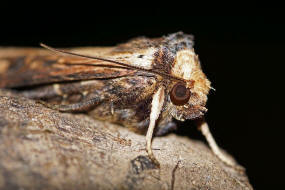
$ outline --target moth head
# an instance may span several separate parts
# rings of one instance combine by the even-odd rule
[[[179,81],[173,81],[169,88],[169,92],[170,108],[171,108],[170,112],[174,118],[179,119],[177,120],[194,119],[202,116],[207,110],[205,106],[207,101],[207,96],[210,89],[210,82],[202,71],[200,63],[198,57],[195,53],[193,49],[185,49],[177,52],[173,66],[171,72],[173,76],[181,78],[185,80],[185,82]]]

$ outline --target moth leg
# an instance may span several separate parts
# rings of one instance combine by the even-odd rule
[[[94,98],[87,100],[77,103],[73,104],[63,105],[52,104],[42,101],[38,100],[37,102],[44,105],[45,106],[52,109],[63,112],[75,112],[86,111],[91,108],[97,105],[101,102],[102,102],[100,98]]]
[[[162,109],[162,107],[164,103],[164,87],[160,87],[156,93],[153,96],[151,107],[150,120],[150,121],[146,136],[146,150],[150,159],[159,167],[160,164],[159,163],[153,154],[151,146],[152,146],[152,138],[155,126],[156,121],[158,118]]]
[[[167,134],[172,131],[176,130],[177,128],[177,127],[176,123],[172,122],[169,122],[164,124],[158,127],[160,128],[155,132],[155,136],[163,136]]]
[[[199,128],[202,133],[206,139],[210,147],[213,152],[221,161],[227,165],[232,167],[240,171],[244,171],[244,168],[240,166],[239,166],[231,159],[223,153],[217,144],[210,131],[207,122],[203,119],[200,123]]]

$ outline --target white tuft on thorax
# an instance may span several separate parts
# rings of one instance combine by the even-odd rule
[[[194,52],[194,50],[188,49],[186,50],[182,50],[178,52],[177,53],[176,57],[176,61],[172,69],[172,75],[182,78],[187,79],[185,80],[190,80],[191,76],[191,74],[194,68],[197,67],[197,61],[196,56]]]

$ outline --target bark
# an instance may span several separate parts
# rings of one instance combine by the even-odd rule
[[[215,189],[220,190],[227,189],[252,189],[245,173],[238,172],[222,163],[213,154],[206,145],[201,142],[173,134],[163,137],[155,137],[153,143],[154,153],[161,165],[160,169],[156,168],[148,158],[145,149],[145,136],[134,133],[123,127],[93,119],[84,114],[75,114],[61,113],[47,108],[31,100],[19,97],[8,91],[1,90],[0,95],[0,189],[121,189]]]

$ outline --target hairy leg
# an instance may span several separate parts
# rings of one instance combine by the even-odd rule
[[[215,140],[212,135],[209,129],[209,127],[207,123],[203,118],[200,122],[199,120],[199,129],[202,133],[206,139],[211,149],[216,156],[223,162],[227,165],[228,165],[240,171],[244,171],[244,168],[240,166],[238,166],[235,162],[235,161],[230,158],[223,152],[221,150],[215,141]]]
[[[162,108],[164,101],[164,87],[160,87],[156,93],[153,96],[151,108],[150,119],[150,121],[146,136],[146,150],[151,160],[159,167],[160,164],[159,163],[155,157],[152,151],[152,138],[156,122],[156,121],[158,118],[162,109]]]

